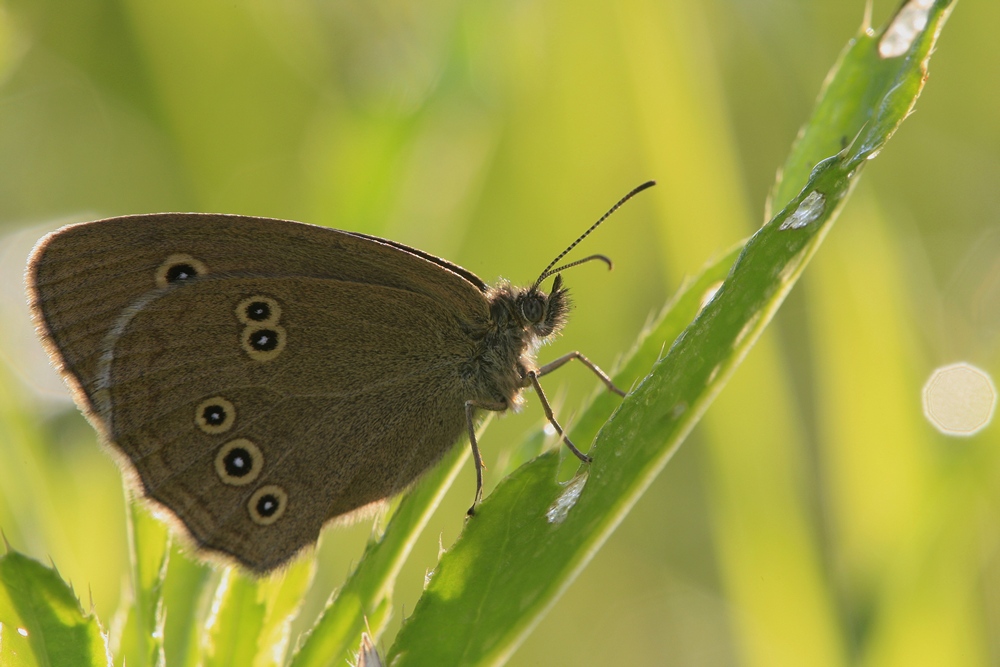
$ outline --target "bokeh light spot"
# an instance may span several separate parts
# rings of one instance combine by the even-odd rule
[[[995,409],[997,391],[988,373],[968,363],[960,362],[936,369],[923,388],[923,404],[925,416],[931,424],[941,432],[949,435],[966,436],[973,435],[990,423]]]

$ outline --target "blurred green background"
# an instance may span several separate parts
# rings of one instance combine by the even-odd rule
[[[566,274],[577,306],[563,339],[542,352],[543,361],[575,348],[609,368],[687,273],[762,224],[767,191],[836,56],[863,20],[863,1],[630,0],[614,3],[544,0],[467,1],[215,0],[0,0],[0,216],[2,285],[0,367],[0,527],[13,547],[56,565],[108,625],[120,601],[127,559],[121,477],[66,397],[31,332],[21,284],[25,257],[35,239],[61,224],[121,214],[183,210],[282,217],[386,236],[458,262],[484,278],[531,282],[545,264],[629,188],[651,177],[661,183],[611,219],[582,249],[614,257],[613,274],[595,265]],[[996,423],[970,439],[945,438],[921,415],[920,388],[935,366],[966,359],[1000,377],[1000,47],[995,46],[1000,3],[958,4],[931,64],[931,78],[916,111],[865,176],[799,287],[690,439],[597,557],[514,656],[513,665],[983,665],[1000,663],[1000,440]],[[471,464],[426,532],[401,577],[396,608],[411,610],[439,548],[455,539],[475,485]],[[482,441],[489,486],[497,483],[509,452],[543,420],[536,398],[522,414],[494,421]],[[324,535],[316,605],[359,558],[371,526],[363,524]],[[568,367],[545,382],[565,424],[596,383],[586,369]],[[882,0],[872,10],[877,25],[898,5]]]

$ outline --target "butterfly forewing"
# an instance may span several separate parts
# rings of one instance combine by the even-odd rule
[[[241,216],[206,214],[151,214],[108,219],[66,227],[41,240],[29,261],[28,278],[31,306],[44,338],[50,338],[50,351],[72,383],[82,389],[84,406],[93,409],[92,384],[104,342],[123,310],[134,306],[149,292],[158,288],[157,275],[171,257],[189,257],[209,275],[279,276],[309,276],[388,286],[431,296],[460,317],[482,318],[487,306],[480,286],[450,270],[448,262],[434,262],[424,253],[409,253],[404,245],[382,243],[370,237],[288,221]]]

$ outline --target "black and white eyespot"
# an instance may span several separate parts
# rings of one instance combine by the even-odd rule
[[[159,267],[155,274],[155,282],[158,287],[163,288],[169,285],[187,281],[208,274],[208,269],[203,262],[186,254],[172,254]]]
[[[251,358],[257,361],[269,361],[275,358],[283,351],[286,341],[285,328],[275,324],[261,325],[253,324],[244,328],[242,335],[241,343],[244,350]]]
[[[248,325],[257,324],[276,324],[281,316],[281,307],[275,299],[261,295],[255,295],[242,300],[236,308],[236,314],[240,322]]]
[[[223,433],[231,429],[236,420],[236,410],[231,402],[219,396],[215,396],[200,403],[195,410],[195,423],[200,430],[211,435]]]
[[[529,296],[522,300],[520,305],[521,313],[525,320],[531,323],[536,323],[541,321],[544,316],[544,302],[542,298],[538,296]]]
[[[263,456],[259,448],[249,440],[242,437],[228,442],[219,449],[215,459],[215,469],[220,478],[224,483],[235,486],[241,486],[251,483],[259,477],[264,464]]]
[[[259,525],[270,525],[279,519],[284,513],[287,507],[288,497],[284,489],[276,485],[265,485],[255,491],[248,502],[247,506],[251,519]]]

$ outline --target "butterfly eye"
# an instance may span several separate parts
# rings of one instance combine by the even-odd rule
[[[279,355],[285,347],[286,337],[284,328],[277,325],[272,325],[268,327],[248,326],[244,329],[242,344],[243,348],[251,358],[257,361],[270,361]]]
[[[163,288],[169,285],[190,280],[208,273],[207,268],[203,262],[185,254],[175,254],[168,257],[157,270],[155,276],[155,281],[158,287]]]
[[[536,323],[542,320],[544,315],[544,307],[543,300],[539,297],[535,296],[524,299],[521,304],[521,312],[526,321],[532,323]]]
[[[236,412],[232,403],[221,397],[217,396],[206,400],[199,404],[195,411],[195,424],[204,432],[210,434],[218,434],[229,430],[235,422]]]
[[[275,299],[261,295],[254,295],[241,301],[236,308],[237,318],[244,324],[258,323],[263,324],[276,324],[281,316],[281,307]]]
[[[251,519],[261,525],[269,525],[278,520],[283,514],[287,506],[287,494],[281,487],[274,485],[266,485],[257,490],[251,497],[247,505]]]
[[[216,455],[215,464],[216,472],[224,483],[235,486],[242,486],[255,480],[259,475],[263,466],[263,456],[258,447],[248,439],[240,438],[229,442],[222,447]]]

